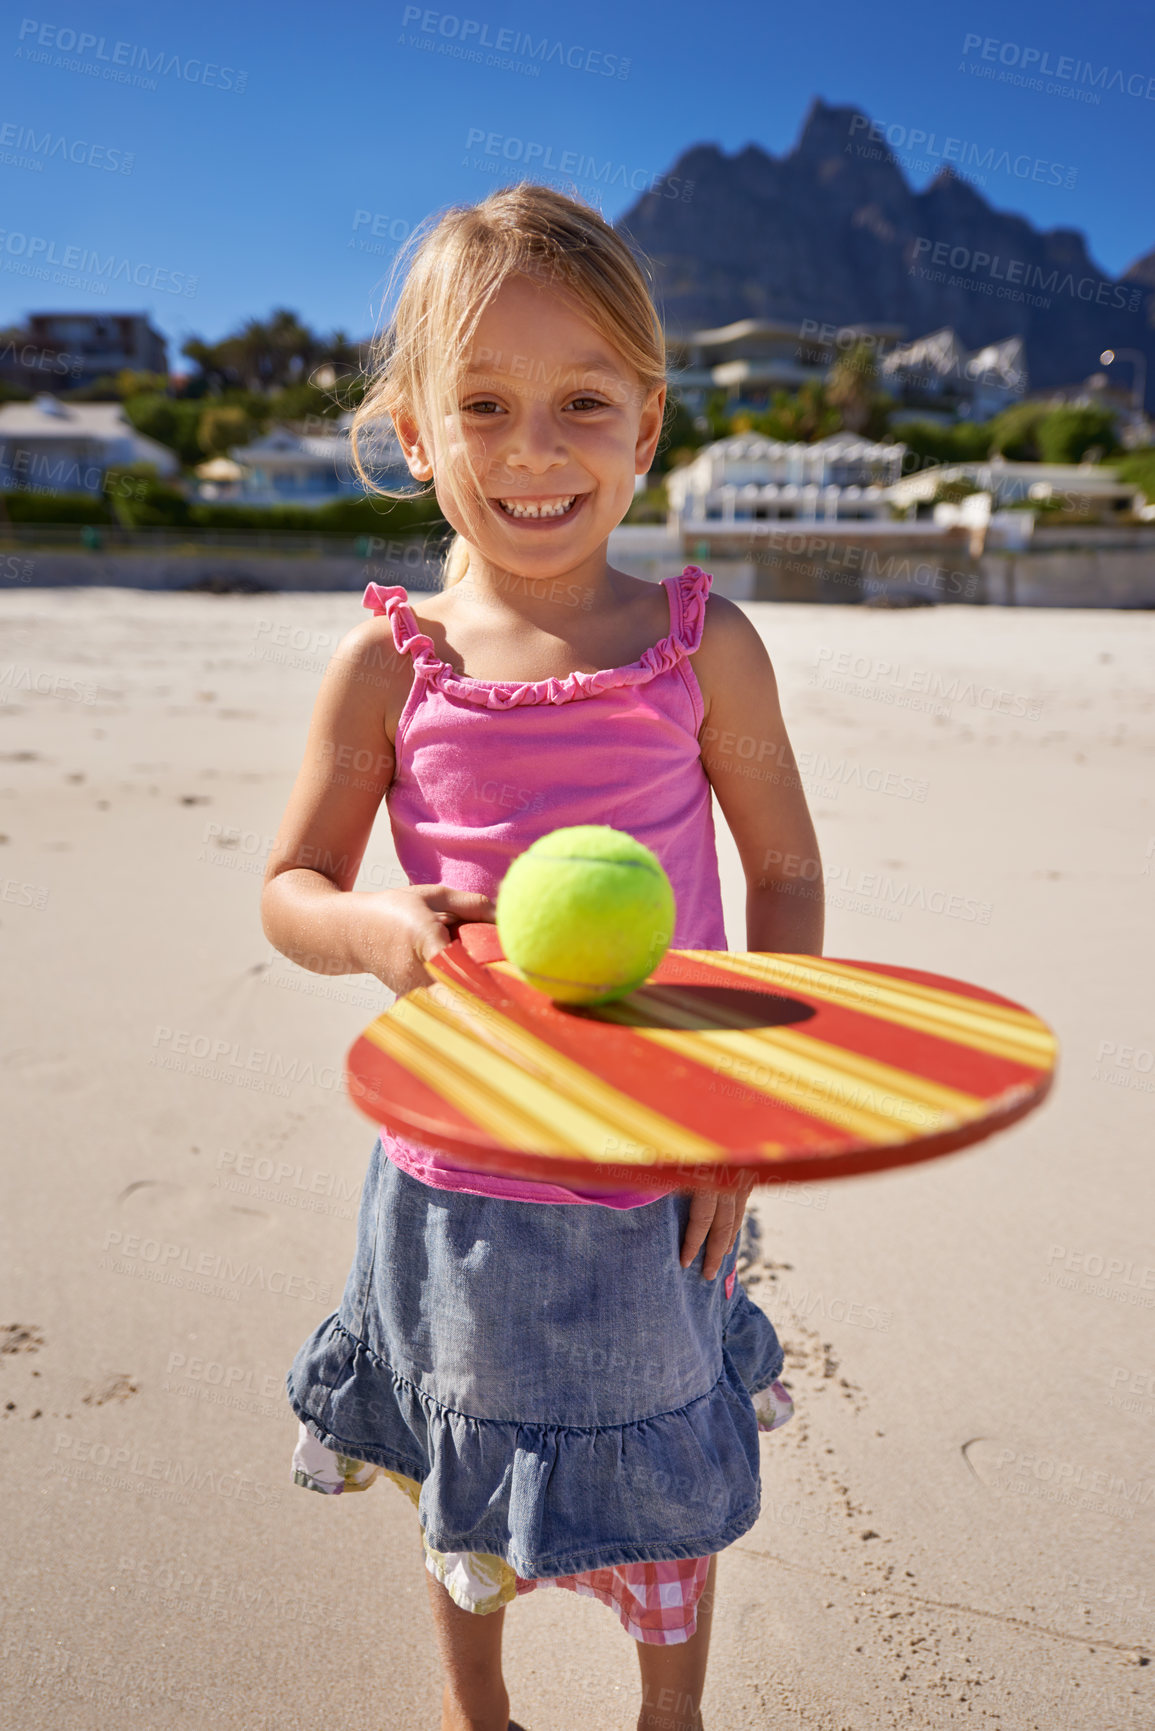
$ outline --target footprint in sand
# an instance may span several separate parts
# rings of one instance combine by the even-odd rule
[[[226,1200],[224,1194],[204,1186],[191,1186],[173,1182],[147,1179],[130,1182],[114,1199],[127,1216],[145,1230],[164,1228],[187,1232],[228,1229],[233,1237],[250,1238],[262,1235],[273,1219],[266,1210]]]

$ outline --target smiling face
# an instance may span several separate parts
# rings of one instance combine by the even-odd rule
[[[412,472],[420,480],[433,475],[441,510],[470,546],[472,567],[477,559],[499,570],[557,576],[598,555],[632,503],[635,475],[648,471],[660,433],[666,387],[645,396],[636,376],[570,297],[519,275],[504,282],[479,320],[457,399],[458,416],[446,415],[430,446],[411,419],[399,415],[396,426]]]

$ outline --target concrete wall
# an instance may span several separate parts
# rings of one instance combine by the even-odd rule
[[[758,544],[750,564],[754,575],[752,599],[850,604],[873,598],[921,598],[928,602],[982,603],[986,598],[977,562],[969,553],[969,537],[958,535],[948,538],[930,528],[924,538],[907,533],[892,537],[874,533],[860,541],[822,534],[820,525],[797,524]]]
[[[1146,548],[1068,548],[1051,551],[995,552],[973,557],[964,546],[914,548],[848,544],[817,558],[764,548],[747,567],[751,574],[749,592],[751,599],[827,602],[926,602],[1073,608],[1155,608],[1155,540]]]
[[[308,554],[254,554],[204,551],[192,554],[126,551],[46,551],[33,547],[18,552],[0,553],[0,589],[27,584],[37,587],[113,586],[145,590],[185,590],[191,587],[249,591],[358,591],[371,582],[417,589],[437,588],[436,565],[414,550],[414,555],[394,561]]]
[[[1155,546],[1148,550],[1130,549],[1078,549],[986,554],[978,562],[990,602],[995,604],[1060,608],[1155,608]]]
[[[759,547],[757,560],[735,559],[732,554],[700,558],[648,547],[610,549],[625,568],[655,581],[693,562],[715,571],[717,589],[738,599],[836,603],[925,602],[1085,608],[1155,608],[1155,547],[1087,548],[970,555],[966,543],[846,543],[814,553],[790,550],[804,539],[776,547]],[[396,562],[321,555],[44,551],[34,548],[0,554],[0,590],[17,587],[106,586],[151,590],[284,591],[360,591],[369,582],[426,590],[439,587],[438,562],[426,559],[420,548]]]

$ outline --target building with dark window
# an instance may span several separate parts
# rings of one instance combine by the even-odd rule
[[[147,313],[32,313],[20,329],[7,331],[0,340],[0,378],[36,393],[68,391],[124,370],[168,374],[167,340],[151,326]]]

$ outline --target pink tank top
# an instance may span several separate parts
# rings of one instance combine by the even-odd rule
[[[670,608],[670,632],[636,662],[616,668],[527,683],[475,679],[458,673],[437,657],[431,639],[420,631],[402,587],[367,586],[363,605],[389,618],[396,648],[413,659],[414,679],[395,734],[396,768],[386,799],[397,856],[411,883],[442,883],[494,897],[510,862],[538,838],[562,826],[597,823],[625,830],[654,851],[670,878],[677,908],[673,948],[726,948],[710,793],[696,736],[703,720],[702,696],[689,658],[700,647],[711,575],[689,566],[680,577],[663,579]],[[402,1140],[381,1127],[384,1150],[405,1172],[435,1187],[524,1201],[634,1207],[655,1201],[663,1192],[568,1186],[511,1179],[469,1170],[435,1151]]]

